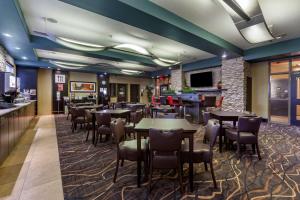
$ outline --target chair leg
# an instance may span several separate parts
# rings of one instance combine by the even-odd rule
[[[123,167],[124,163],[124,159],[122,159],[121,162],[121,167]]]
[[[261,160],[261,157],[258,143],[255,144],[258,156],[259,160]]]
[[[205,170],[206,171],[208,171],[208,167],[206,162],[204,162]]]
[[[149,191],[150,193],[151,191],[151,184],[152,180],[153,170],[152,162],[150,160],[150,166],[149,179],[149,189],[148,187]]]
[[[210,169],[213,181],[214,185],[214,188],[217,188],[217,185],[214,173],[213,164],[212,159],[210,162]]]
[[[113,181],[115,184],[116,180],[119,166],[119,156],[117,156],[116,167]]]
[[[252,151],[254,155],[255,153],[255,144],[252,144]]]
[[[178,175],[180,187],[181,193],[184,193],[184,189],[182,179],[182,175],[181,164],[179,164],[178,169]]]
[[[86,141],[88,141],[89,135],[89,127],[87,131]]]
[[[67,115],[67,121],[69,117],[69,112]]]
[[[237,140],[237,158],[240,159],[240,144]]]

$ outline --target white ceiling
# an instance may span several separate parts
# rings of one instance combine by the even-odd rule
[[[34,31],[45,32],[59,36],[106,46],[114,45],[122,43],[132,43],[143,47],[147,49],[157,56],[163,58],[174,60],[180,59],[180,61],[187,62],[214,57],[214,55],[169,39],[160,36],[131,26],[91,12],[64,3],[57,0],[19,0],[25,19],[31,33],[34,34]],[[45,24],[42,17],[52,18],[56,19],[59,23],[49,23]]]
[[[94,58],[78,55],[71,54],[58,52],[50,51],[39,49],[35,49],[35,51],[38,57],[41,58],[52,60],[57,60],[70,62],[81,63],[87,64],[94,65],[101,63],[113,65],[115,68],[122,69],[127,69],[145,71],[154,71],[160,69],[160,68],[149,67],[134,63],[124,62],[119,62],[106,60],[102,59]],[[100,67],[99,65],[99,69],[105,69],[105,67]]]
[[[266,45],[266,43],[257,45],[251,44],[244,40],[238,31],[229,15],[225,10],[218,2],[218,0],[150,0],[154,3],[172,12],[181,17],[210,32],[243,49],[247,49],[256,46]],[[266,21],[268,25],[273,25],[273,30],[275,34],[281,34],[285,33],[288,35],[284,38],[275,42],[300,37],[300,26],[295,23],[300,21],[300,0],[259,0],[259,3]]]

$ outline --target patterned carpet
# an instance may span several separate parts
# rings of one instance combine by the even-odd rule
[[[171,171],[163,172],[163,174],[158,172],[154,177],[153,188],[150,194],[146,182],[139,188],[136,187],[136,163],[125,161],[124,166],[119,168],[119,172],[117,182],[113,185],[112,178],[115,170],[116,146],[110,142],[101,143],[95,148],[91,143],[91,139],[85,143],[85,135],[84,131],[79,129],[74,133],[71,132],[71,124],[63,114],[55,116],[64,194],[65,199],[127,199],[125,200],[142,199],[300,199],[300,129],[296,127],[274,124],[262,124],[260,131],[260,145],[262,160],[258,160],[256,155],[252,155],[251,148],[246,149],[241,160],[237,160],[233,151],[227,151],[220,155],[216,149],[214,156],[214,167],[218,185],[218,189],[213,189],[210,171],[205,172],[203,164],[194,164],[195,176],[194,180],[195,190],[193,193],[186,192],[184,195],[179,192],[179,186],[177,181],[175,172]],[[184,181],[187,192],[188,184],[188,169],[185,165],[184,174]],[[201,140],[203,132],[203,127],[199,127],[198,131],[195,136],[197,140]],[[160,179],[161,175],[165,178]]]

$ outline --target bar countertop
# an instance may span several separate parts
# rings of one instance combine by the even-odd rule
[[[0,109],[0,117],[14,111],[26,106],[30,105],[32,103],[37,101],[35,100],[30,100],[30,101],[25,103],[21,103],[13,104],[16,106],[11,108],[5,109]]]

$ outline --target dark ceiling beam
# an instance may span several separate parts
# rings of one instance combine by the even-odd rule
[[[223,55],[225,51],[229,58],[244,54],[242,50],[236,46],[228,42],[182,18],[158,6],[147,0],[96,0],[59,0],[69,4],[104,16],[127,24],[153,33],[167,38],[187,45],[207,52],[219,56]]]

